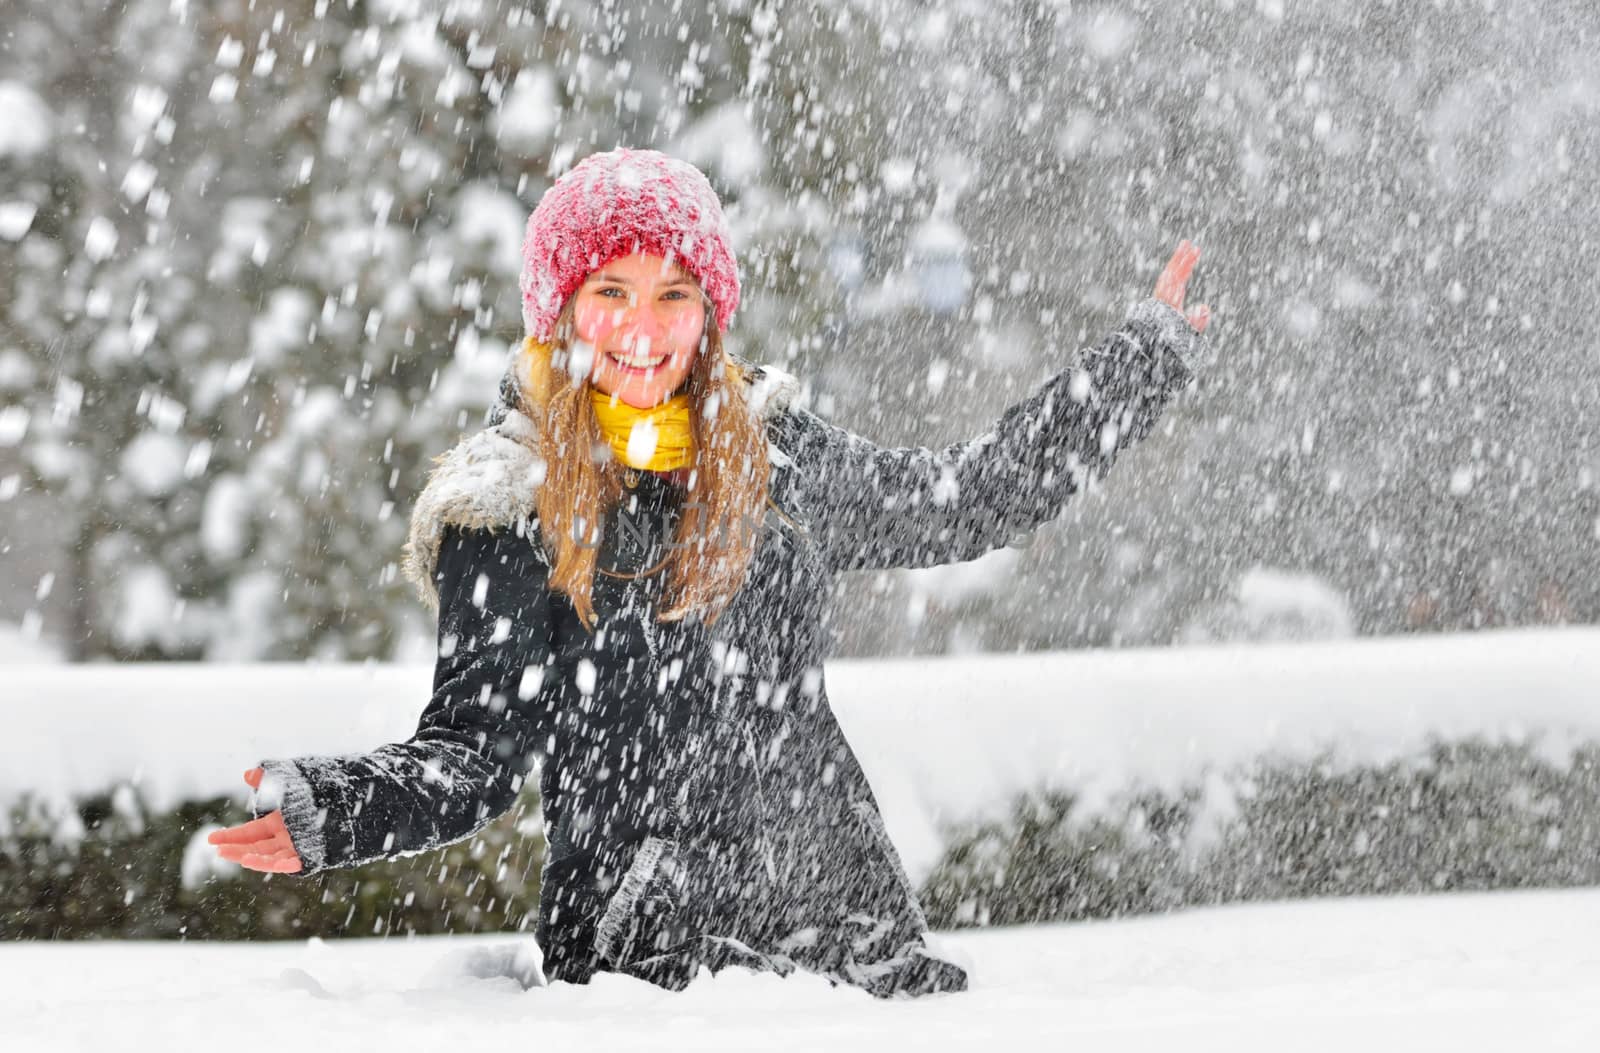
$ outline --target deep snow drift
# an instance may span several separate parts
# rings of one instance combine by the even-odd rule
[[[587,987],[562,984],[528,990],[506,976],[477,977],[481,964],[513,961],[528,938],[481,936],[244,945],[134,942],[0,944],[0,1035],[5,1049],[26,1053],[273,1048],[275,1042],[344,1051],[452,1050],[850,1050],[1091,1049],[1128,1053],[1403,1050],[1414,1051],[1593,1050],[1600,1030],[1600,891],[1349,900],[1223,908],[1127,921],[958,932],[940,937],[944,949],[970,963],[973,987],[966,993],[889,1002],[806,975],[706,974],[678,995],[630,978],[604,974]]]

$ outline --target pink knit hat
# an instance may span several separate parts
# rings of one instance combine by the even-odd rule
[[[740,285],[728,227],[716,194],[707,179],[695,166],[657,151],[622,148],[589,156],[550,186],[531,215],[525,233],[520,285],[526,334],[543,343],[553,339],[555,322],[567,299],[591,273],[615,258],[639,251],[674,259],[690,271],[714,306],[717,329],[724,331],[740,300]]]

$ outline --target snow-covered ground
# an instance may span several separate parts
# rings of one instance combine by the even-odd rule
[[[1350,900],[1224,908],[1136,920],[950,933],[940,937],[947,951],[969,962],[973,983],[968,993],[889,1002],[806,975],[704,974],[682,994],[629,978],[605,974],[589,985],[523,988],[507,976],[477,977],[474,961],[513,960],[527,938],[480,936],[244,945],[134,942],[0,944],[0,1047],[15,1053],[294,1048],[393,1053],[406,1050],[826,1050],[1094,1049],[1120,1053],[1449,1051],[1594,1050],[1600,1034],[1600,890]]]
[[[528,990],[482,964],[530,959],[528,937],[453,937],[243,945],[188,943],[0,944],[0,1051],[191,1049],[290,1042],[347,1051],[519,1046],[544,1049],[830,1049],[1110,1048],[1119,1050],[1590,1050],[1600,1042],[1600,890],[1340,901],[1236,907],[1120,922],[945,933],[940,943],[972,968],[971,992],[889,1004],[810,976],[707,976],[678,996],[624,977]],[[938,823],[1002,809],[1012,793],[1049,784],[1073,789],[1089,806],[1140,786],[1204,785],[1225,813],[1229,773],[1262,758],[1370,765],[1420,753],[1430,741],[1471,738],[1530,743],[1558,762],[1576,745],[1600,740],[1600,632],[1580,629],[1311,644],[834,663],[828,670],[835,707],[881,798],[892,833],[918,878],[938,855]],[[23,790],[69,798],[120,784],[137,785],[150,805],[244,790],[238,775],[261,757],[364,749],[408,736],[427,694],[427,667],[276,665],[11,667],[11,697],[49,702],[7,708],[7,763],[0,766],[0,803]]]

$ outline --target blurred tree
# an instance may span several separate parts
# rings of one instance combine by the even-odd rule
[[[426,653],[433,630],[395,572],[407,514],[431,458],[480,421],[520,327],[516,278],[522,224],[550,180],[589,152],[622,144],[665,148],[704,167],[728,205],[747,291],[731,346],[799,373],[817,409],[882,442],[934,445],[972,436],[1145,296],[1178,239],[1191,236],[1206,251],[1189,298],[1214,305],[1218,364],[1147,446],[1037,537],[1025,560],[999,560],[954,591],[914,573],[841,580],[841,638],[846,653],[1169,642],[1257,566],[1315,575],[1348,597],[1361,632],[1600,618],[1596,324],[1588,254],[1600,225],[1586,179],[1600,154],[1600,94],[1589,68],[1600,17],[1588,3],[1204,5],[896,0],[527,3],[293,0],[207,6],[132,0],[95,9],[30,2],[0,7],[0,366],[0,530],[22,602],[53,585],[75,658],[375,658]],[[44,507],[63,562],[42,573],[12,540]]]

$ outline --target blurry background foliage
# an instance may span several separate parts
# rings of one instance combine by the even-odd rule
[[[1190,302],[1211,302],[1219,362],[1148,443],[1020,552],[961,567],[842,580],[841,647],[850,654],[1030,649],[1595,621],[1600,615],[1597,407],[1600,337],[1592,261],[1600,232],[1592,175],[1600,166],[1600,9],[1588,0],[1423,3],[1254,0],[1187,5],[1016,0],[641,3],[378,0],[125,0],[107,5],[23,0],[0,5],[0,617],[10,648],[72,659],[428,659],[434,629],[396,570],[405,523],[431,457],[480,423],[520,324],[516,272],[525,217],[552,180],[588,153],[620,145],[663,148],[704,167],[729,207],[746,291],[731,346],[801,375],[818,410],[880,442],[934,445],[973,436],[1145,296],[1180,237],[1204,248]]]

